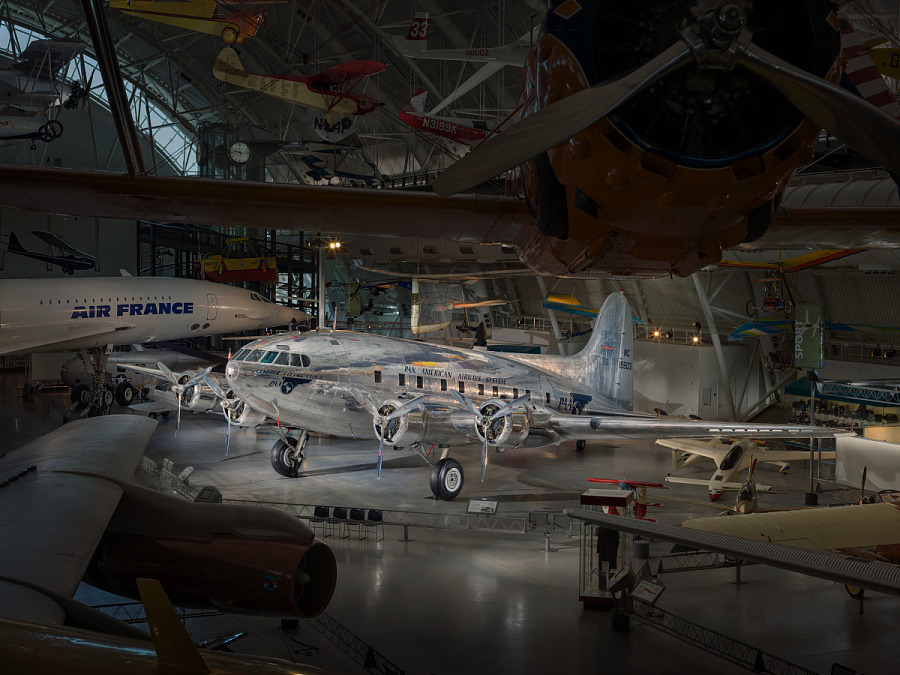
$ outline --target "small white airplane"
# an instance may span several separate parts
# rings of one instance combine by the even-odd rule
[[[464,482],[461,464],[449,456],[449,446],[482,443],[481,470],[483,481],[489,445],[498,451],[526,446],[545,446],[572,439],[581,450],[588,439],[731,436],[776,437],[832,436],[833,430],[816,427],[661,419],[632,412],[632,313],[622,293],[610,295],[601,309],[588,344],[579,354],[569,357],[472,351],[422,342],[344,331],[320,331],[263,338],[242,348],[226,365],[226,377],[236,395],[248,405],[280,423],[272,430],[280,436],[269,456],[274,469],[283,476],[298,477],[310,431],[351,438],[370,437],[372,426],[379,441],[377,476],[380,472],[384,445],[412,448],[430,464],[426,449],[432,443],[442,448],[442,456],[432,469],[430,484],[435,497],[449,501],[458,495]],[[287,436],[285,427],[299,428],[299,437]]]
[[[112,404],[114,393],[105,388],[106,359],[112,345],[162,341],[251,330],[284,325],[306,318],[306,313],[272,303],[257,293],[233,286],[189,279],[125,276],[120,278],[31,279],[0,279],[0,355],[60,351],[81,351],[93,377],[92,402],[105,408]]]
[[[86,44],[80,41],[35,40],[28,45],[17,61],[7,68],[0,71],[0,139],[38,139],[49,142],[59,137],[64,129],[58,120],[50,117],[52,111],[63,107],[72,108],[89,93],[90,85],[86,89],[78,81],[71,84],[65,82],[64,74],[69,62],[86,48]]]
[[[529,50],[534,43],[538,34],[538,26],[510,44],[494,47],[476,47],[461,49],[427,50],[427,44],[429,25],[427,12],[421,12],[416,14],[404,39],[395,38],[403,55],[413,59],[425,59],[479,63],[485,64],[465,81],[453,92],[430,111],[427,115],[434,115],[467,92],[499,71],[505,66],[523,67]]]
[[[801,461],[809,458],[809,452],[801,450],[769,450],[748,437],[731,440],[735,435],[727,438],[723,437],[706,440],[679,438],[659,438],[657,444],[672,449],[673,470],[678,470],[692,465],[706,459],[710,459],[716,464],[716,470],[708,481],[698,479],[670,476],[666,478],[666,483],[676,483],[707,486],[710,500],[716,500],[727,490],[741,490],[745,483],[735,481],[739,475],[748,471],[754,459],[778,465],[780,473],[788,470],[790,461]],[[771,485],[756,484],[756,490],[766,492],[772,489]],[[836,453],[826,451],[821,453],[823,459],[833,459]]]

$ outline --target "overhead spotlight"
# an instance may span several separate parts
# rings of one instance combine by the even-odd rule
[[[656,338],[660,337],[660,331],[658,330],[654,330],[653,333],[653,337],[657,337]]]
[[[671,331],[667,331],[664,335],[665,338],[668,339],[672,339],[673,335]]]
[[[692,339],[693,343],[695,343],[695,344],[700,342],[700,337],[695,335]]]

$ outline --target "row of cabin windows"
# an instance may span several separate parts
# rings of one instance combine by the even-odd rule
[[[466,382],[461,380],[456,382],[460,394],[466,394]],[[403,372],[398,375],[398,384],[401,388],[406,386],[406,376]],[[374,381],[377,385],[382,383],[382,371],[376,370],[374,373]],[[420,389],[424,388],[424,376],[416,376],[416,388]],[[485,386],[482,384],[477,384],[477,388],[478,396],[482,397],[485,396]],[[448,381],[445,379],[440,379],[440,390],[446,392],[448,389]],[[495,385],[492,388],[492,396],[496,398],[500,397],[499,387]],[[512,388],[512,398],[515,399],[519,397],[519,388]],[[550,393],[546,391],[545,396],[546,404],[550,405]],[[525,394],[531,394],[530,390],[526,389]]]
[[[76,299],[65,299],[66,304],[77,303],[87,304],[89,302],[86,298],[82,300]],[[148,296],[147,300],[172,300],[171,296]],[[128,302],[130,298],[126,297],[122,298],[116,297],[115,302]],[[143,295],[136,298],[131,296],[130,301],[143,301]],[[99,302],[113,302],[112,298],[101,298]],[[98,301],[94,298],[92,298],[89,303],[97,303]],[[55,304],[62,304],[62,299],[57,299]],[[46,304],[53,304],[54,300],[48,300]],[[44,301],[40,299],[40,304],[43,305]]]
[[[282,351],[267,351],[259,349],[249,349],[243,348],[235,355],[232,360],[249,362],[253,363],[257,362],[263,364],[286,365],[297,367],[309,367],[311,362],[310,358],[304,354],[299,354]]]

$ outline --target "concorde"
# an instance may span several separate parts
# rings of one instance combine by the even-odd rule
[[[819,427],[658,419],[632,411],[632,313],[622,293],[609,295],[598,315],[590,340],[581,352],[572,356],[496,354],[347,331],[285,334],[255,341],[238,352],[228,363],[225,373],[233,392],[248,406],[280,422],[273,430],[280,437],[269,454],[273,468],[283,476],[298,477],[309,431],[354,438],[373,437],[379,439],[378,476],[384,445],[414,449],[430,464],[427,448],[432,444],[444,449],[431,471],[431,491],[437,498],[449,500],[458,495],[464,482],[461,464],[449,456],[449,446],[482,443],[482,481],[490,445],[497,450],[551,445],[568,439],[583,443],[589,439],[687,437],[780,437],[833,435],[833,431]],[[298,437],[285,434],[285,426],[299,429]]]
[[[284,325],[307,317],[302,311],[277,305],[246,289],[204,281],[174,278],[125,276],[114,278],[36,279],[0,280],[0,355],[9,354],[104,348],[108,345],[151,342],[259,329]]]

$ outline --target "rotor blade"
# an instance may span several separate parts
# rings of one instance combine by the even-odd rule
[[[765,79],[805,115],[818,125],[867,158],[876,162],[893,172],[900,172],[900,122],[858,97],[845,90],[780,59],[752,42],[739,56],[739,63]]]
[[[418,405],[426,396],[422,395],[415,398],[399,408],[389,415],[387,416],[386,420],[394,419],[408,413]]]
[[[590,87],[542,108],[478,147],[441,174],[434,183],[434,191],[441,196],[449,196],[473,187],[560,144],[592,124],[641,91],[691,58],[691,52],[684,42],[680,40],[647,63],[615,81]]]
[[[490,421],[494,421],[508,414],[512,410],[526,403],[530,398],[530,394],[526,394],[503,406],[490,417]]]
[[[453,398],[464,407],[475,415],[480,416],[481,414],[479,410],[470,399],[454,389],[450,389],[450,393]]]

